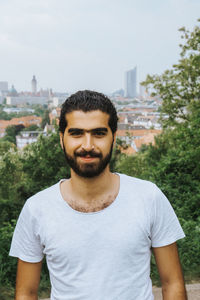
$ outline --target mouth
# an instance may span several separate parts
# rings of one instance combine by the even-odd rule
[[[97,153],[93,151],[82,151],[80,152],[75,152],[75,156],[78,158],[79,156],[81,160],[89,162],[90,161],[92,161],[98,158],[101,158],[101,154],[99,153]]]
[[[80,159],[83,161],[87,162],[91,162],[98,158],[99,157],[93,157],[88,155],[86,156],[80,156]]]

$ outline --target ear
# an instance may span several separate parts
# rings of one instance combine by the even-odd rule
[[[62,149],[64,149],[63,140],[64,136],[62,132],[59,133],[60,137],[60,144]]]

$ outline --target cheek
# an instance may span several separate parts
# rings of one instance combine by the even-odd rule
[[[112,144],[112,139],[111,139],[104,141],[100,141],[100,142],[96,144],[96,147],[100,149],[102,152],[106,153],[110,151]]]
[[[65,142],[65,147],[67,152],[72,152],[78,148],[80,147],[81,143],[77,138],[77,140],[73,139],[73,140],[70,139],[66,139]]]

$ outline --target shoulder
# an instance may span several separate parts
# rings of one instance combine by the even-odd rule
[[[119,174],[120,176],[122,186],[123,186],[127,189],[134,190],[135,192],[140,191],[138,192],[142,192],[142,194],[147,192],[148,194],[149,192],[153,193],[157,190],[159,190],[158,188],[153,182],[145,180],[130,176],[123,174]]]
[[[60,191],[59,188],[60,180],[59,182],[39,192],[27,199],[24,206],[32,215],[37,215],[48,209],[49,207],[53,207],[57,201],[60,195]]]
[[[145,180],[133,177],[123,174],[119,174],[120,176],[122,194],[132,202],[132,201],[144,206],[148,209],[151,209],[152,205],[154,206],[158,204],[156,203],[162,202],[167,200],[167,199],[160,189],[157,186],[157,185],[150,181]]]

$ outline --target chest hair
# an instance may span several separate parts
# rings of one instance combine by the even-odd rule
[[[92,202],[90,204],[77,201],[72,199],[68,199],[66,200],[69,205],[75,210],[82,212],[96,212],[104,209],[110,205],[112,204],[112,203],[115,199],[117,195],[117,194],[113,195],[110,195],[105,199],[100,200]]]

